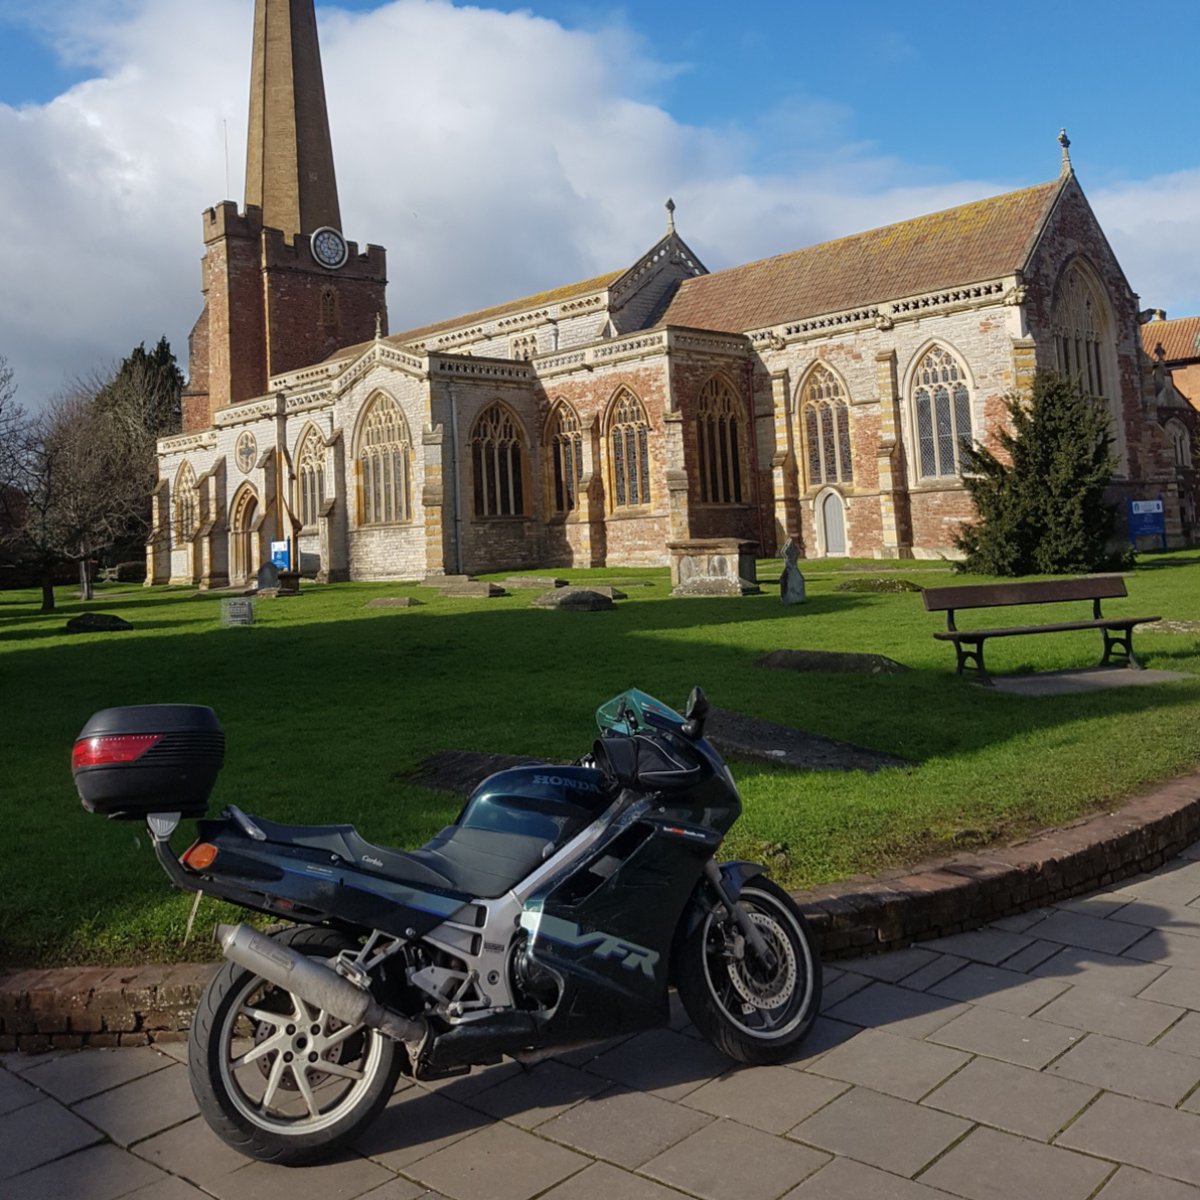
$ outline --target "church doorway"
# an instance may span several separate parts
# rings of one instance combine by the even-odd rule
[[[258,556],[255,552],[255,530],[258,505],[257,495],[247,486],[235,497],[230,520],[230,583],[234,586],[248,585],[256,576],[259,565]]]
[[[846,542],[844,507],[842,498],[836,491],[826,491],[820,499],[818,505],[821,549],[824,556],[843,556],[847,553]]]

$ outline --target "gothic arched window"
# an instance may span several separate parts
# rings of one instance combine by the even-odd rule
[[[175,537],[178,544],[189,541],[195,534],[199,526],[199,497],[195,473],[190,463],[186,461],[180,467],[176,478],[174,494]]]
[[[701,390],[696,420],[699,469],[700,499],[702,503],[737,504],[742,502],[741,422],[742,408],[735,393],[726,381],[714,375]]]
[[[549,474],[552,488],[552,511],[563,515],[577,508],[579,483],[582,475],[582,437],[578,415],[566,401],[560,399],[555,405],[548,421],[545,441],[551,461]]]
[[[297,455],[297,467],[299,499],[299,512],[302,527],[316,526],[325,498],[325,479],[326,449],[324,441],[315,428],[310,428],[301,443]]]
[[[1191,445],[1189,433],[1185,425],[1177,419],[1172,418],[1165,424],[1165,430],[1172,452],[1172,460],[1177,469],[1188,469],[1193,467]]]
[[[1052,324],[1058,370],[1075,381],[1085,395],[1098,398],[1109,396],[1108,347],[1111,340],[1107,304],[1087,272],[1077,262],[1071,264],[1060,283],[1053,307]]]
[[[912,403],[916,430],[917,472],[920,479],[931,479],[957,476],[960,470],[962,451],[972,443],[971,405],[965,370],[951,353],[943,347],[933,345],[922,357],[912,382]]]
[[[522,439],[517,421],[504,405],[496,401],[485,409],[476,420],[471,438],[475,503],[475,515],[479,517],[516,516],[524,513],[522,469]]]
[[[363,524],[405,523],[411,519],[410,483],[411,442],[407,423],[399,406],[391,397],[380,395],[369,406],[359,439],[358,462],[360,477],[361,520]]]
[[[648,506],[650,501],[649,422],[640,400],[629,389],[622,388],[613,400],[610,410],[608,431],[610,451],[610,475],[612,502],[615,508]]]
[[[826,365],[818,363],[809,373],[801,394],[801,408],[809,488],[834,483],[851,483],[853,476],[849,416],[849,409],[839,377]]]

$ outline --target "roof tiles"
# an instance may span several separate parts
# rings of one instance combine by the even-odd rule
[[[1171,363],[1179,360],[1200,358],[1200,315],[1180,318],[1149,321],[1140,327],[1142,345],[1147,354],[1153,356],[1156,345],[1162,344],[1166,362]]]
[[[1061,179],[684,281],[663,318],[667,324],[739,332],[955,286],[961,286],[1008,274],[1024,265],[1036,235],[1060,188]]]

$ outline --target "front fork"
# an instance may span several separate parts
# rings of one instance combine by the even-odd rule
[[[736,924],[739,931],[758,959],[769,969],[774,966],[774,955],[758,928],[744,908],[737,902],[741,887],[745,880],[761,873],[763,869],[760,865],[746,862],[732,862],[719,865],[710,858],[704,865],[704,876]]]

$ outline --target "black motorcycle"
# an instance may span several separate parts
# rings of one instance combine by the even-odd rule
[[[191,1026],[190,1079],[202,1114],[222,1140],[251,1157],[290,1165],[316,1161],[354,1138],[386,1104],[402,1072],[427,1081],[510,1057],[528,1063],[567,1047],[664,1024],[672,984],[698,1030],[731,1058],[748,1063],[777,1062],[806,1034],[819,1008],[821,973],[811,933],[793,901],[752,862],[715,862],[714,854],[741,811],[739,794],[728,768],[703,733],[708,704],[697,687],[682,716],[635,688],[606,703],[596,713],[601,735],[578,764],[519,767],[490,776],[472,793],[455,822],[418,849],[407,851],[371,845],[349,825],[283,825],[227,807],[218,819],[200,819],[197,839],[177,861],[168,842],[181,818],[203,818],[223,757],[224,735],[212,709],[186,704],[105,709],[89,719],[74,746],[72,772],[85,807],[111,817],[146,820],[159,861],[174,883],[295,924],[269,935],[244,924],[216,927],[226,961],[207,985]]]

